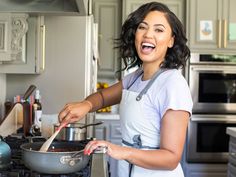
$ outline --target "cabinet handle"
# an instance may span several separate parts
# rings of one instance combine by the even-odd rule
[[[221,48],[221,31],[222,33],[221,27],[222,25],[221,20],[218,20],[218,32],[219,30],[218,35],[218,48]]]
[[[226,48],[227,46],[227,20],[224,20],[224,46],[222,47]]]
[[[41,40],[41,44],[40,44],[42,48],[42,66],[41,64],[40,69],[42,72],[45,68],[45,25],[42,25],[40,26],[41,30],[41,36],[42,36]]]

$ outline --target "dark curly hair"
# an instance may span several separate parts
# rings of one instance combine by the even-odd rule
[[[116,48],[118,48],[120,53],[120,59],[122,59],[124,63],[124,67],[120,70],[130,69],[130,68],[138,66],[138,67],[142,66],[142,61],[139,57],[136,50],[135,45],[135,34],[137,29],[139,25],[144,19],[149,12],[154,11],[159,11],[164,13],[167,20],[172,30],[172,34],[174,37],[174,44],[172,48],[168,48],[165,58],[161,65],[162,68],[176,69],[184,67],[186,62],[190,57],[190,50],[186,44],[187,40],[184,28],[180,21],[172,11],[165,5],[161,3],[157,2],[151,2],[145,4],[141,6],[135,11],[130,14],[124,23],[122,27],[120,37],[116,41]]]

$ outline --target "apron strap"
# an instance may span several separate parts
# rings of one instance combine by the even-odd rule
[[[126,141],[122,139],[122,143],[128,146],[138,149],[144,148],[151,149],[159,149],[159,147],[155,147],[145,146],[142,145],[141,136],[142,135],[135,135],[133,138],[133,142],[134,142],[133,144]],[[133,164],[129,162],[128,161],[129,165],[129,177],[131,177],[133,166]]]
[[[127,90],[129,90],[129,89],[135,82],[143,73],[143,71],[141,70],[139,71],[137,72],[139,72],[135,78],[136,79],[132,79],[134,80],[128,85]]]
[[[160,68],[154,75],[145,87],[139,94],[136,98],[137,101],[140,101],[141,100],[143,95],[146,94],[146,93],[151,86],[154,82],[155,80],[159,75],[169,69],[165,68],[165,69]]]

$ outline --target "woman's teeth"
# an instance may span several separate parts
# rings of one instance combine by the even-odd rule
[[[144,47],[150,48],[154,48],[156,47],[152,44],[148,43],[142,43],[142,48],[146,48]]]

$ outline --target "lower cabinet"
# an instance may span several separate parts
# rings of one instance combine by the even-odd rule
[[[229,149],[229,155],[228,170],[228,177],[236,177],[236,138],[232,136],[230,136]]]
[[[230,163],[228,163],[228,177],[236,177],[236,166]]]
[[[120,121],[118,120],[100,120],[105,122],[102,125],[96,126],[95,131],[95,135],[96,139],[106,140],[112,143],[116,144],[121,145],[122,138],[121,137]],[[110,157],[106,157],[108,158],[110,174],[110,177],[117,177],[117,160]]]

